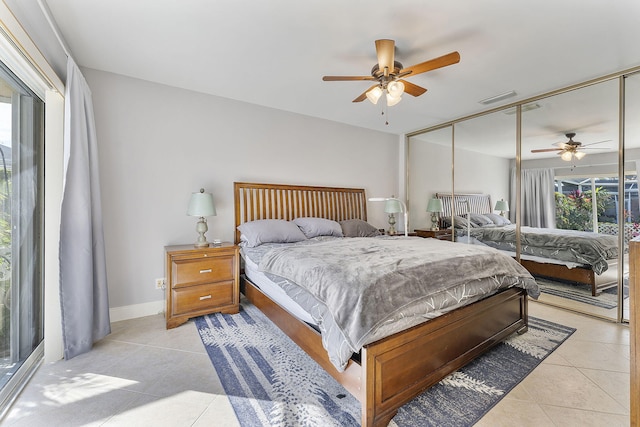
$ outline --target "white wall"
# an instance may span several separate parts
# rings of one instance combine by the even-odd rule
[[[232,240],[234,231],[233,182],[238,181],[360,187],[366,188],[368,196],[397,194],[399,186],[399,139],[397,135],[382,133],[170,87],[91,69],[82,69],[92,91],[98,140],[110,302],[115,319],[147,314],[142,312],[162,308],[163,292],[154,289],[154,279],[164,277],[164,245],[194,243],[197,236],[195,230],[196,218],[185,216],[190,193],[202,187],[213,193],[218,216],[209,218],[208,239]],[[368,204],[369,223],[384,228],[386,220],[381,204]]]
[[[416,139],[410,142],[409,165],[409,198],[410,228],[431,228],[431,216],[426,210],[428,200],[437,193],[452,193],[452,151],[451,146],[427,142],[423,139]],[[459,194],[470,193],[490,194],[492,205],[497,200],[503,199],[508,200],[509,195],[510,165],[510,160],[473,151],[455,149],[455,193]]]
[[[505,158],[484,154],[474,151],[455,149],[455,192],[459,194],[470,193],[476,193],[489,194],[491,197],[491,202],[495,207],[495,201],[502,199],[509,200],[510,165],[511,161]]]

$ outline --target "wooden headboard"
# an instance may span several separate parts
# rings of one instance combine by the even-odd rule
[[[493,212],[490,197],[490,195],[484,194],[463,194],[437,193],[435,198],[442,199],[443,211],[441,217],[450,217],[452,213],[452,208],[455,204],[455,209],[456,215],[463,215],[467,213],[467,207],[465,202],[469,201],[469,208],[471,213],[485,214]]]
[[[240,233],[236,227],[246,222],[264,219],[279,219],[290,220],[300,217],[319,217],[339,221],[350,219],[358,219],[367,220],[365,190],[354,188],[321,187],[278,184],[251,183],[235,182],[234,187],[235,215],[235,243],[240,242]]]

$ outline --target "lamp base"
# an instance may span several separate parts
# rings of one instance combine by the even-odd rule
[[[207,222],[204,217],[200,217],[200,218],[196,226],[196,231],[200,234],[194,246],[197,248],[209,247],[209,243],[206,239],[205,234],[208,230]]]
[[[397,231],[396,230],[395,226],[396,222],[395,216],[392,212],[388,217],[389,228],[388,233],[390,235],[395,235]]]
[[[432,213],[431,220],[432,222],[431,231],[437,231],[439,230],[438,219],[436,213],[434,213],[436,212]]]

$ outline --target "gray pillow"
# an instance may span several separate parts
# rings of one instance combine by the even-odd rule
[[[502,226],[511,224],[510,220],[507,218],[497,214],[493,213],[489,213],[485,215],[492,220],[494,224],[498,226]]]
[[[241,244],[251,247],[255,247],[265,243],[291,243],[306,240],[305,236],[295,223],[283,220],[276,220],[268,219],[266,220],[258,220],[245,223],[237,227],[241,234]]]
[[[457,229],[466,229],[467,227],[467,220],[466,216],[460,216],[456,215],[455,217],[454,215],[455,227]],[[451,221],[450,217],[446,217],[442,219],[446,228],[451,226]],[[470,228],[475,228],[479,226],[472,221],[470,221]]]
[[[319,236],[328,236],[343,237],[342,229],[339,223],[335,221],[323,218],[313,217],[303,217],[292,220],[301,230],[307,238],[311,238]]]
[[[487,216],[482,214],[472,213],[471,212],[470,217],[471,221],[479,226],[492,225],[494,224],[494,221]]]
[[[343,235],[346,237],[372,237],[380,235],[380,231],[370,224],[363,220],[357,219],[353,219],[349,220],[344,220],[339,223],[342,229]]]

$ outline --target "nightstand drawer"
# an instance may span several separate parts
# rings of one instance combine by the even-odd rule
[[[176,315],[199,311],[208,309],[212,307],[220,307],[234,304],[234,280],[212,284],[199,285],[172,290],[173,298],[173,314]]]
[[[234,256],[216,256],[196,259],[178,259],[174,260],[173,272],[175,275],[172,284],[173,288],[177,288],[195,285],[196,284],[233,280],[234,276]]]

